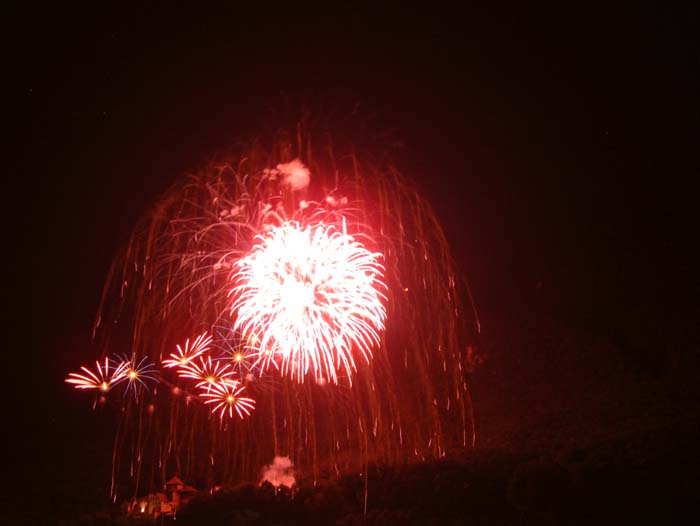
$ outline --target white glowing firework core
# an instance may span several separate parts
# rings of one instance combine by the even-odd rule
[[[356,369],[354,354],[358,353],[367,362],[379,341],[386,317],[383,275],[384,268],[379,262],[382,254],[369,251],[352,236],[329,225],[321,224],[303,227],[295,222],[287,222],[264,235],[248,256],[240,260],[231,277],[234,285],[230,292],[232,299],[230,309],[235,318],[235,325],[248,341],[256,342],[261,366],[265,368],[273,361],[279,362],[281,373],[291,376],[301,383],[310,371],[317,381],[328,380],[338,383],[338,372],[345,372],[349,380]]]

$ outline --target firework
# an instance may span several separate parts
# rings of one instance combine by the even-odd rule
[[[192,360],[178,369],[178,375],[185,378],[189,378],[199,381],[194,387],[209,389],[216,384],[224,381],[228,381],[232,380],[233,373],[230,369],[230,364],[222,364],[217,361],[212,362],[211,356],[204,357],[199,355],[199,361]]]
[[[253,347],[248,345],[238,344],[225,349],[218,360],[228,364],[232,370],[236,372],[239,377],[243,378],[250,374],[255,370],[259,360],[260,353]]]
[[[260,468],[275,456],[288,456],[295,465],[316,477],[325,469],[348,473],[372,462],[398,463],[445,456],[447,452],[475,444],[471,398],[467,385],[469,365],[465,350],[479,327],[475,311],[464,306],[471,296],[455,268],[446,239],[432,208],[375,145],[388,144],[384,139],[359,144],[326,134],[312,134],[308,121],[279,126],[271,137],[261,133],[225,158],[175,182],[138,225],[123,253],[111,267],[94,330],[97,350],[106,355],[117,342],[128,342],[127,356],[175,370],[182,383],[168,384],[173,375],[159,373],[160,381],[169,385],[153,399],[155,419],[144,419],[144,407],[125,402],[114,447],[114,487],[138,485],[149,472],[149,481],[166,480],[166,471],[175,466],[182,477],[233,483],[257,479]],[[237,414],[230,425],[210,426],[212,412],[223,421]],[[97,386],[94,378],[81,375],[70,378]],[[118,324],[100,324],[105,319],[119,320]],[[183,343],[183,335],[200,335]],[[354,133],[362,141],[369,135]]]
[[[122,368],[125,371],[118,383],[125,383],[124,396],[131,392],[137,399],[140,389],[148,390],[148,386],[147,382],[158,383],[157,370],[155,365],[149,362],[147,356],[140,359],[133,357],[130,359],[124,356],[118,356],[110,361],[116,369]]]
[[[222,420],[228,414],[229,418],[232,418],[234,409],[238,416],[242,419],[249,415],[255,406],[255,401],[251,398],[241,396],[245,389],[236,381],[221,381],[207,386],[207,391],[201,394],[205,404],[215,404],[212,409],[212,414],[218,413]]]
[[[257,350],[252,342],[244,340],[234,326],[232,322],[221,320],[219,324],[213,328],[216,336],[211,344],[217,351],[216,360],[229,365],[232,371],[236,373],[237,377],[241,379],[245,378],[254,373],[258,373],[259,369],[256,366],[258,354]]]
[[[112,369],[110,373],[110,360],[105,358],[103,367],[98,360],[94,372],[82,365],[80,369],[86,374],[70,373],[68,378],[64,382],[73,384],[76,389],[91,389],[98,390],[103,393],[107,393],[115,385],[125,378],[127,370],[127,364],[123,362],[112,366]]]
[[[300,382],[309,371],[317,379],[338,382],[338,372],[342,370],[349,378],[356,369],[355,351],[368,363],[373,347],[378,345],[386,316],[384,291],[387,286],[381,281],[383,268],[379,261],[381,254],[371,252],[351,236],[323,224],[303,227],[297,222],[288,222],[261,237],[250,255],[239,261],[232,277],[233,287],[230,294],[234,297],[229,311],[236,316],[236,326],[248,340],[258,341],[264,370],[271,360],[281,360],[281,374],[288,374]],[[269,354],[263,354],[266,349],[272,350]]]
[[[250,370],[254,365],[254,354],[249,347],[237,347],[230,350],[225,358],[230,361],[230,365],[238,371],[239,375],[245,374],[245,372]]]
[[[184,346],[176,345],[177,351],[176,353],[171,353],[170,358],[163,361],[163,366],[169,368],[180,366],[186,366],[195,358],[207,351],[212,340],[211,336],[204,332],[197,337],[191,344],[189,339],[186,340]]]

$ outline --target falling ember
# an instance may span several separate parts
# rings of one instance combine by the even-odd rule
[[[205,404],[215,404],[212,410],[212,414],[219,413],[219,417],[223,420],[226,415],[232,419],[234,409],[238,416],[242,419],[249,415],[255,406],[255,401],[251,398],[240,396],[245,390],[237,381],[222,381],[211,385],[208,391],[201,394]]]
[[[258,360],[265,370],[272,360],[280,361],[280,371],[301,383],[310,371],[317,381],[327,377],[337,384],[339,371],[350,377],[356,368],[355,353],[368,363],[374,347],[378,346],[386,315],[382,264],[378,261],[382,254],[371,252],[351,236],[328,225],[321,224],[303,227],[297,222],[287,222],[258,238],[259,242],[248,256],[239,261],[231,278],[233,285],[230,294],[233,298],[229,311],[236,316],[235,326],[250,341],[259,341],[258,346],[262,351]]]

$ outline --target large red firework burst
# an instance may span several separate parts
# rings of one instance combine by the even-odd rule
[[[318,381],[328,380],[338,384],[338,372],[345,373],[349,381],[356,368],[355,352],[368,363],[374,346],[378,345],[386,316],[384,291],[386,287],[382,280],[383,268],[379,262],[380,254],[371,252],[347,233],[323,224],[303,227],[297,222],[288,222],[259,237],[259,242],[248,256],[239,261],[233,274],[231,313],[236,315],[235,325],[248,340],[258,342],[260,361],[264,370],[272,361],[279,361],[281,373],[291,376],[301,383],[309,372]]]
[[[474,444],[475,437],[464,350],[479,322],[462,301],[470,298],[451,257],[447,241],[431,206],[374,146],[388,144],[384,138],[354,133],[366,145],[316,132],[305,120],[289,129],[236,146],[224,159],[178,180],[136,227],[127,247],[110,269],[95,327],[96,350],[104,357],[116,353],[131,357],[119,388],[139,387],[138,396],[121,396],[122,390],[105,392],[100,374],[72,373],[70,383],[82,389],[92,389],[108,408],[116,406],[120,424],[114,440],[112,491],[147,484],[155,488],[174,471],[187,478],[227,483],[257,480],[260,468],[276,456],[288,456],[298,469],[317,479],[324,470],[346,474],[374,462],[390,463],[444,457],[448,452]],[[155,366],[148,390],[137,381],[145,378],[140,363]]]

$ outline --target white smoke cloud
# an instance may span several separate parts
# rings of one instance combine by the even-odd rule
[[[276,456],[271,464],[264,467],[262,471],[262,478],[261,483],[268,482],[276,488],[280,486],[286,486],[290,488],[295,484],[295,479],[292,460],[288,457],[284,457]]]
[[[294,159],[288,163],[278,164],[276,168],[283,176],[283,182],[295,191],[308,187],[310,180],[310,173],[308,168],[298,159]]]

